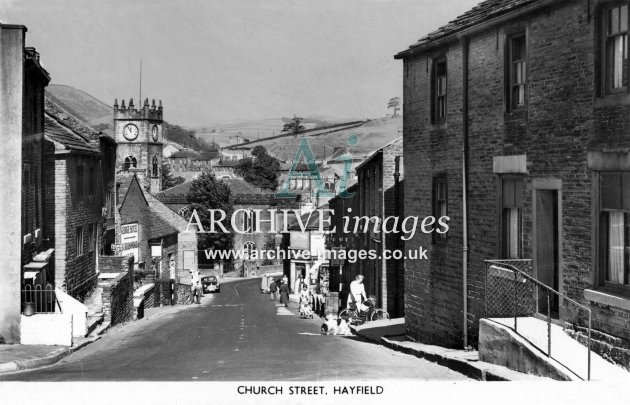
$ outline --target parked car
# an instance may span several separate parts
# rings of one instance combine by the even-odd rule
[[[211,292],[220,292],[220,285],[216,277],[217,276],[206,276],[201,278],[203,290],[204,293]]]

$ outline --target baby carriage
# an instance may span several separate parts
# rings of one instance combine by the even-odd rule
[[[309,318],[313,319],[314,315],[312,308],[309,302],[305,300],[302,300],[300,304],[300,318]]]

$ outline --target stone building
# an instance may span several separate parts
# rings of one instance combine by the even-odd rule
[[[25,47],[26,26],[0,24],[0,87],[0,135],[3,140],[3,157],[0,161],[0,187],[2,191],[0,205],[4,211],[0,224],[5,235],[0,242],[0,248],[4,255],[4,269],[0,274],[0,343],[17,343],[21,342],[22,310],[21,292],[26,282],[24,275],[33,276],[31,283],[45,285],[53,281],[48,269],[48,261],[52,253],[44,235],[44,195],[45,187],[43,178],[44,114],[44,89],[50,81],[48,73],[40,64],[39,55],[34,48]]]
[[[402,151],[403,139],[399,137],[375,152],[355,168],[358,178],[358,210],[350,214],[346,212],[341,215],[376,218],[376,222],[371,219],[369,232],[359,232],[359,249],[377,251],[380,258],[360,261],[358,271],[365,276],[366,294],[376,296],[378,305],[393,316],[401,316],[404,310],[403,306],[404,284],[402,261],[386,257],[385,251],[402,250],[404,243],[396,233],[383,234],[381,229],[374,230],[373,222],[382,224],[386,217],[403,217],[402,188],[401,180],[404,179],[402,163]]]
[[[490,297],[485,296],[486,259],[530,260],[533,277],[593,310],[593,327],[626,348],[630,337],[629,252],[630,240],[627,235],[628,207],[624,199],[630,179],[628,86],[627,41],[628,1],[577,1],[512,0],[508,1],[486,1],[394,56],[404,62],[404,99],[405,215],[449,215],[450,230],[444,235],[417,233],[408,245],[429,247],[428,260],[405,261],[405,313],[409,334],[423,342],[454,347],[477,343],[478,325]],[[550,303],[552,317],[569,324],[585,326],[586,314],[558,300]]]
[[[185,150],[179,150],[168,155],[170,156],[164,158],[164,162],[169,165],[173,173],[188,172],[197,172],[212,168],[211,162],[215,159],[219,152],[206,151],[200,152],[187,149]]]
[[[95,288],[97,277],[97,264],[103,225],[104,188],[102,181],[102,155],[98,138],[92,139],[80,134],[57,120],[55,116],[46,113],[45,122],[46,159],[45,164],[45,182],[48,186],[45,198],[45,231],[49,238],[49,242],[55,249],[50,271],[54,276],[54,285],[80,301]]]

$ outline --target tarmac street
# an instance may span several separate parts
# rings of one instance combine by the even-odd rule
[[[465,380],[470,378],[448,368],[364,340],[356,336],[325,336],[320,334],[321,319],[300,319],[297,315],[297,305],[293,302],[288,310],[259,292],[260,279],[251,279],[221,284],[221,293],[205,294],[200,305],[177,306],[147,311],[144,319],[112,328],[99,340],[81,349],[51,366],[35,370],[2,375],[0,381],[198,381],[367,380],[404,379],[435,380]]]

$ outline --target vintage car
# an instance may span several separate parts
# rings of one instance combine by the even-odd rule
[[[211,292],[220,292],[220,285],[218,281],[216,276],[210,275],[212,276],[206,276],[201,279],[203,290],[204,293]]]

